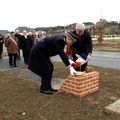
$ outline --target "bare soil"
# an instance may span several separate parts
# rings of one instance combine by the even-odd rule
[[[99,71],[100,73],[100,90],[90,95],[84,97],[80,97],[64,93],[59,92],[52,95],[46,95],[39,92],[39,84],[33,80],[29,80],[25,78],[16,76],[16,75],[11,72],[5,71],[0,71],[0,120],[120,120],[120,115],[115,113],[113,113],[106,111],[104,107],[115,101],[120,98],[120,71],[118,70],[109,69],[105,68],[93,67],[93,69]],[[65,79],[68,75],[68,71],[65,66],[61,63],[54,63],[55,68],[53,77]]]

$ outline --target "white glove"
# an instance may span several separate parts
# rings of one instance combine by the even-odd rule
[[[76,62],[80,62],[81,64],[82,65],[86,63],[87,61],[80,57],[76,60]]]
[[[77,73],[73,67],[71,66],[69,66],[70,74],[74,76],[74,75],[78,74]]]
[[[74,63],[71,59],[68,59],[70,63],[70,65]]]

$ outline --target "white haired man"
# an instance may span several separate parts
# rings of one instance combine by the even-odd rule
[[[83,23],[79,23],[75,25],[77,26],[76,27],[74,31],[71,31],[71,33],[75,35],[76,37],[77,35],[77,40],[78,38],[77,42],[75,42],[72,46],[73,57],[74,61],[81,57],[85,60],[87,61],[87,60],[91,58],[93,45],[92,46],[92,41],[91,36],[88,30],[85,30],[85,25]],[[78,70],[82,71],[86,71],[86,69],[88,62],[84,63],[86,64],[81,65],[81,67],[75,69],[77,70],[80,71]]]

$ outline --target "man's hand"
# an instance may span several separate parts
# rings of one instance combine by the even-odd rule
[[[87,57],[88,61],[89,60],[92,58],[92,54],[90,52]]]
[[[77,54],[74,55],[78,58],[81,58],[81,56]]]

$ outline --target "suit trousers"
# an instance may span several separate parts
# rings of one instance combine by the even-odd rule
[[[12,65],[16,66],[17,53],[13,54],[10,53],[8,54],[9,58],[9,65],[12,66]]]

